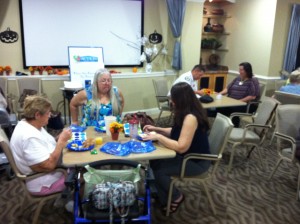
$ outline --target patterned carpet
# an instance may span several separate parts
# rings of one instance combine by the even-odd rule
[[[260,224],[273,223],[299,223],[300,217],[300,201],[296,201],[297,173],[297,168],[284,161],[272,179],[268,181],[268,178],[277,161],[276,148],[274,144],[270,146],[267,140],[262,150],[263,156],[264,169],[261,169],[257,152],[254,151],[249,159],[246,159],[246,150],[242,149],[238,151],[234,161],[234,168],[230,174],[226,177],[226,170],[230,153],[228,148],[225,153],[215,176],[208,184],[217,211],[217,215],[213,215],[206,196],[198,185],[181,185],[180,188],[185,195],[185,201],[180,207],[177,212],[168,217],[163,216],[159,208],[153,204],[152,209],[154,224],[189,224],[212,223],[218,224],[233,223],[239,224],[242,223]],[[10,224],[17,223],[27,224],[31,223],[32,215],[34,204],[28,204],[27,209],[21,211],[20,202],[24,194],[20,191],[18,183],[16,179],[8,181],[3,170],[0,174],[0,223]],[[72,223],[72,215],[64,210],[64,208],[54,208],[52,202],[44,206],[39,219],[40,223],[46,224],[56,223],[54,224]]]

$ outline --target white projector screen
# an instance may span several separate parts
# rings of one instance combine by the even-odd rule
[[[47,66],[68,67],[68,46],[75,46],[99,47],[103,48],[105,66],[114,66],[118,67],[135,66],[140,66],[141,46],[139,40],[143,34],[143,16],[144,4],[143,0],[42,0],[38,1],[34,0],[20,0],[20,6],[22,33],[24,69],[30,66]]]

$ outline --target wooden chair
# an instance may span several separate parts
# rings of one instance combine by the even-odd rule
[[[297,140],[299,143],[299,139],[296,138],[300,135],[300,112],[299,114],[300,109],[300,105],[294,105],[288,104],[290,105],[279,105],[276,111],[276,125],[277,131],[275,132],[275,136],[277,139],[277,150],[279,158],[274,169],[269,177],[269,181],[271,179],[278,168],[282,161],[287,161],[297,166],[298,170],[298,177],[297,186],[296,199],[299,200],[300,180],[300,162],[298,158],[296,158],[296,154]],[[288,143],[288,146],[285,144]]]
[[[38,173],[30,175],[25,175],[21,173],[16,165],[13,155],[10,148],[8,139],[2,129],[0,129],[0,145],[8,160],[11,167],[19,181],[21,187],[25,193],[25,197],[21,199],[22,201],[22,205],[21,210],[23,211],[26,206],[28,202],[26,198],[33,202],[37,202],[38,204],[34,214],[32,223],[34,224],[38,223],[38,218],[41,210],[46,201],[54,199],[58,197],[61,193],[62,192],[55,193],[50,195],[42,196],[37,196],[30,194],[26,186],[26,181],[28,181],[44,175],[46,174],[44,173]],[[61,172],[66,176],[66,170],[58,168],[58,169],[55,170]]]
[[[251,150],[249,151],[248,156],[249,157],[253,149],[257,148],[259,154],[261,165],[263,168],[261,152],[260,148],[266,137],[267,132],[271,127],[274,117],[274,113],[276,108],[279,103],[278,101],[270,97],[266,97],[258,107],[257,111],[256,111],[255,115],[251,114],[243,113],[233,113],[230,117],[232,118],[236,116],[242,117],[247,116],[252,117],[253,123],[248,124],[241,128],[233,128],[228,141],[229,144],[232,144],[231,150],[231,154],[229,163],[227,171],[230,172],[232,167],[233,160],[235,152],[238,146],[246,146],[246,147],[250,146]]]
[[[206,182],[210,177],[214,176],[215,173],[220,161],[230,133],[233,127],[231,120],[227,117],[219,113],[218,113],[215,119],[209,135],[209,142],[211,154],[198,154],[192,153],[185,156],[182,165],[181,172],[179,177],[173,177],[169,188],[169,192],[168,196],[166,216],[169,216],[173,190],[176,181],[181,181],[186,180],[197,183],[197,184],[202,185],[208,198],[209,202],[214,214],[217,214],[215,209],[214,204],[210,195],[207,187]],[[186,164],[190,159],[195,160],[204,160],[215,161],[212,173],[207,172],[203,174],[196,176],[185,176],[185,172]]]

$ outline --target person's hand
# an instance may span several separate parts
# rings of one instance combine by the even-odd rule
[[[153,141],[157,141],[160,134],[159,134],[155,132],[150,132],[146,134],[142,137],[143,141],[147,141],[152,140]]]
[[[143,132],[147,133],[153,131],[155,131],[155,126],[149,125],[145,125],[143,129]]]
[[[198,90],[197,93],[198,94],[201,96],[205,95],[205,93],[203,89],[202,90]]]
[[[71,140],[72,134],[72,132],[70,128],[65,128],[60,134],[58,138],[58,142],[59,141],[66,143],[70,138]]]

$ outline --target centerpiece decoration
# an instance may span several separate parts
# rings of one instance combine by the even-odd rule
[[[45,70],[48,74],[49,75],[54,74],[54,70],[51,66],[47,66],[46,65]]]
[[[123,124],[117,122],[113,122],[109,125],[109,129],[111,133],[112,140],[118,140],[119,134],[121,132],[125,129],[124,128]]]
[[[3,74],[4,69],[1,65],[0,67],[0,76],[4,75]]]
[[[12,71],[12,68],[9,66],[5,66],[3,70],[4,70],[7,76],[9,76]]]
[[[35,70],[36,72],[36,67],[30,66],[28,69],[32,76],[33,74],[34,76]]]
[[[161,44],[162,40],[162,35],[154,31],[154,33],[150,34],[149,37],[148,37],[144,35],[141,39],[141,44],[144,48],[144,50],[142,54],[141,53],[140,61],[142,62],[146,62],[145,72],[150,73],[152,72],[152,65],[151,63],[156,59],[158,55],[163,54],[163,55],[167,55],[167,50],[163,44]],[[160,46],[158,48],[157,44],[158,45],[160,44]]]
[[[42,72],[46,69],[42,66],[37,66],[36,69],[39,73],[41,75],[44,73]]]

